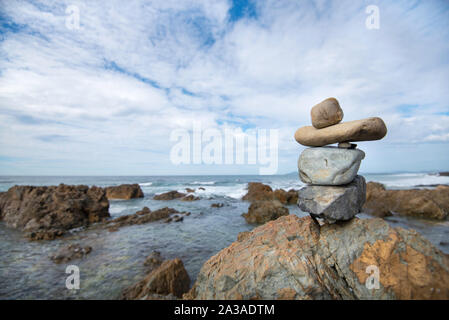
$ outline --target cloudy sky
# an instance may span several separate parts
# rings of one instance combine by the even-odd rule
[[[248,174],[258,173],[258,165],[175,165],[170,162],[170,151],[175,142],[170,141],[170,134],[177,129],[192,130],[192,121],[199,121],[204,128],[240,128],[248,134],[258,129],[279,129],[279,173],[295,172],[297,159],[303,148],[293,140],[293,134],[298,127],[310,124],[310,107],[329,96],[337,97],[344,111],[344,121],[376,116],[383,117],[389,130],[386,139],[358,144],[367,154],[361,168],[361,172],[426,171],[449,170],[449,2],[444,0],[408,1],[243,0],[65,1],[0,1],[0,175],[136,175],[169,174]],[[367,29],[368,5],[379,7],[379,29]],[[79,11],[79,29],[74,23],[73,8]]]

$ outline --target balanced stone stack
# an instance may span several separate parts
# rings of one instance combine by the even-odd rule
[[[359,213],[365,201],[366,195],[366,184],[363,176],[357,175],[361,162],[365,158],[365,154],[362,150],[356,149],[357,145],[350,142],[378,140],[383,138],[387,134],[387,129],[382,119],[376,117],[340,123],[343,118],[343,111],[335,98],[329,98],[314,106],[311,111],[312,126],[303,127],[298,129],[295,134],[296,141],[305,146],[311,147],[304,150],[299,157],[298,166],[300,179],[309,185],[300,190],[298,194],[298,204],[301,210],[309,213],[314,218],[322,218],[328,223],[349,220]],[[339,143],[337,147],[328,145]]]

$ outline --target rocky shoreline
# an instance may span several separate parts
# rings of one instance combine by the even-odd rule
[[[448,299],[448,256],[437,249],[416,232],[391,227],[380,219],[353,219],[333,225],[316,225],[312,220],[289,214],[289,209],[304,197],[299,190],[274,190],[268,185],[255,182],[248,184],[248,190],[241,200],[249,202],[248,212],[241,217],[251,224],[261,225],[251,231],[240,233],[235,242],[212,257],[205,263],[191,289],[189,275],[180,259],[174,258],[167,260],[150,255],[147,265],[151,265],[145,277],[123,291],[121,299],[248,299],[252,298],[269,299]],[[164,222],[182,222],[190,213],[167,207],[155,210],[145,207],[135,213],[114,218],[110,218],[107,188],[60,185],[47,187],[15,186],[0,195],[0,218],[8,227],[20,229],[31,240],[51,240],[65,236],[70,229],[90,226],[111,231],[117,231],[125,227],[157,222],[162,223],[159,228],[163,228]],[[395,214],[432,219],[447,219],[449,208],[448,186],[440,186],[434,189],[398,190],[389,190],[377,183],[367,182],[366,201],[361,211],[385,218]],[[81,245],[72,242],[47,257],[59,265],[81,259],[90,259],[92,252],[96,252],[95,245]],[[382,281],[380,291],[367,291],[363,289],[367,276],[363,269],[377,261],[381,272],[394,271],[392,276]],[[118,194],[125,199],[144,196],[137,188],[127,185],[122,188],[116,185],[113,200]],[[283,282],[278,282],[274,276],[279,268],[284,269]],[[275,250],[276,254],[268,260],[264,260],[264,250]],[[212,210],[226,210],[224,203],[212,203]],[[239,270],[232,278],[224,270]],[[410,273],[404,265],[412,266],[415,273]],[[260,275],[258,279],[246,278],[252,274]],[[181,197],[173,197],[173,201],[181,200],[186,194]],[[308,262],[298,265],[295,259]],[[287,263],[283,268],[279,261]],[[187,194],[193,195],[192,188]]]

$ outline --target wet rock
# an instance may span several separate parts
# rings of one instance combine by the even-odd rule
[[[361,161],[365,157],[365,153],[358,149],[345,149],[333,147],[322,147],[318,148],[306,148],[301,154],[298,160],[299,177],[304,183],[318,185],[340,185],[347,184],[353,181],[359,169]]]
[[[95,186],[91,187],[81,185],[77,186],[60,184],[59,186],[15,186],[9,189],[0,199],[0,218],[10,227],[19,229],[32,233],[28,235],[30,239],[34,240],[45,239],[53,239],[66,230],[79,227],[86,226],[92,223],[101,221],[108,217],[109,202],[103,189]]]
[[[214,208],[220,208],[224,206],[224,204],[222,203],[215,203],[211,204],[211,207]]]
[[[272,188],[270,186],[257,182],[252,182],[248,183],[248,190],[247,195],[243,196],[242,200],[253,201],[272,200],[273,198],[272,192],[273,192]]]
[[[298,203],[299,208],[303,211],[310,213],[312,216],[324,219],[329,223],[334,223],[338,221],[344,221],[353,218],[356,214],[360,212],[366,198],[366,187],[365,180],[362,176],[358,176],[350,184],[342,186],[308,186],[299,190],[298,195],[299,196]]]
[[[248,190],[247,195],[243,196],[242,200],[251,201],[278,200],[283,204],[297,204],[297,191],[292,189],[286,191],[282,189],[278,189],[274,190],[269,186],[258,182],[249,182],[248,185]]]
[[[194,193],[195,191],[195,189],[187,188],[185,188],[186,192],[190,193]]]
[[[198,190],[206,191],[204,190],[207,190],[203,187],[199,187]]]
[[[159,251],[153,251],[145,260],[144,265],[150,268],[150,270],[152,270],[160,266],[163,262],[164,261]]]
[[[338,102],[335,98],[329,98],[316,105],[311,109],[311,118],[313,127],[319,129],[323,128],[339,123],[343,118],[343,111],[340,106]]]
[[[173,295],[179,298],[181,298],[183,294],[189,290],[190,283],[190,279],[187,272],[184,267],[183,263],[178,257],[177,259],[164,261],[159,267],[153,270],[142,280],[136,284],[124,290],[122,294],[121,299],[129,300],[146,299],[154,294],[162,296]]]
[[[210,258],[203,266],[192,289],[183,298],[188,299],[221,299],[225,300],[242,299],[411,299],[449,299],[449,257],[436,248],[416,231],[390,227],[383,219],[352,219],[345,223],[319,226],[314,223],[310,217],[299,218],[294,215],[289,215],[255,228],[252,232]],[[373,271],[376,267],[379,272],[378,289],[373,289]]]
[[[109,200],[116,199],[123,199],[127,200],[135,198],[143,198],[144,196],[143,192],[138,184],[121,184],[123,185],[106,187],[105,189],[106,191],[106,195]]]
[[[75,259],[79,259],[83,258],[92,251],[92,247],[88,246],[83,247],[78,244],[71,244],[62,248],[55,254],[50,257],[51,260],[56,263],[66,263],[70,261]]]
[[[283,207],[281,203],[277,200],[273,200],[269,201],[258,201],[252,202],[248,210],[248,213],[242,215],[248,223],[258,224],[262,224],[272,220],[274,220],[284,215],[288,215],[289,211],[287,208]]]
[[[54,240],[54,239],[62,237],[65,233],[65,231],[64,230],[56,229],[50,229],[48,230],[39,230],[26,233],[26,238],[31,241],[48,240]]]
[[[183,221],[183,217],[181,216],[174,216],[173,219],[174,222],[179,222]]]
[[[181,193],[175,190],[174,190],[172,191],[171,191],[157,195],[156,195],[152,198],[155,200],[172,200],[184,197],[187,195],[185,193]]]
[[[195,195],[188,195],[183,197],[179,200],[184,201],[196,201],[201,199],[198,197],[193,196]]]
[[[346,122],[341,123],[321,129],[317,129],[312,126],[306,126],[298,129],[295,134],[295,138],[297,142],[303,145],[313,147],[319,147],[331,144],[343,142],[369,141],[382,139],[387,134],[387,129],[382,119],[375,117],[365,119]]]
[[[365,213],[380,217],[391,215],[391,213],[396,213],[400,215],[427,218],[441,220],[445,220],[449,213],[449,186],[441,185],[434,189],[420,189],[398,190],[386,190],[382,184],[371,182],[367,183],[367,198],[363,210]]]
[[[165,207],[157,210],[153,211],[146,207],[134,214],[121,216],[115,219],[111,220],[106,223],[110,231],[117,231],[120,227],[153,222],[169,218],[173,214],[179,213],[178,211],[172,208]]]

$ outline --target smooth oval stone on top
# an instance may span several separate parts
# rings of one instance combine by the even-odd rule
[[[318,147],[341,142],[368,141],[381,139],[386,135],[387,131],[386,125],[382,119],[377,117],[345,122],[341,123],[321,129],[317,129],[312,126],[307,126],[299,128],[295,133],[295,140],[299,143],[306,146],[313,146]]]
[[[365,158],[365,153],[358,149],[345,149],[333,147],[320,147],[316,148],[306,148],[301,154],[298,161],[299,177],[304,183],[316,185],[340,185],[347,184],[353,181],[356,176],[360,166],[361,160]]]
[[[343,118],[343,111],[340,106],[338,101],[334,98],[329,98],[316,105],[311,109],[311,120],[314,127],[318,129],[323,128],[339,123]]]

